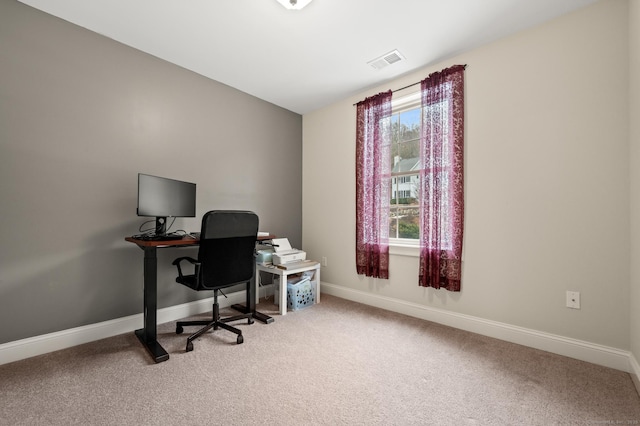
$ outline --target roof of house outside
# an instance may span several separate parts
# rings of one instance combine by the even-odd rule
[[[419,169],[420,159],[417,157],[414,158],[402,159],[396,162],[392,169],[392,173],[398,173],[411,171]]]

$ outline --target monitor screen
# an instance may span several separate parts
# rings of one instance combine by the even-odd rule
[[[167,178],[138,173],[138,197],[137,216],[160,217],[196,217],[196,184]]]

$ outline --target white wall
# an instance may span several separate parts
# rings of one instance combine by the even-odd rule
[[[549,23],[447,60],[303,116],[303,246],[310,258],[327,257],[328,266],[323,268],[323,279],[330,287],[356,290],[361,294],[402,301],[625,350],[630,348],[630,319],[629,154],[627,1],[605,0]],[[355,103],[375,93],[420,81],[428,74],[454,64],[466,64],[466,209],[463,280],[461,293],[421,288],[417,285],[418,259],[410,256],[391,256],[390,280],[375,280],[355,274]],[[565,308],[565,291],[581,291],[582,309],[576,310]],[[640,342],[634,339],[636,354]]]
[[[629,111],[630,129],[631,212],[631,289],[630,304],[631,322],[630,343],[635,371],[634,380],[640,393],[640,380],[638,380],[640,355],[640,119],[640,74],[640,2],[632,0],[629,3],[629,20],[630,38],[629,50],[630,58],[630,107]]]

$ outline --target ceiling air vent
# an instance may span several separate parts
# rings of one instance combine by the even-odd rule
[[[404,57],[397,49],[385,54],[380,57],[366,63],[377,70],[384,68],[389,65],[396,63],[404,59]]]

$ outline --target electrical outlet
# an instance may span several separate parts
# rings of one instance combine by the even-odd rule
[[[325,267],[327,266],[327,257],[324,257],[324,255],[321,259],[321,265]]]
[[[574,309],[580,309],[580,293],[576,291],[567,291],[566,294],[566,307]]]

